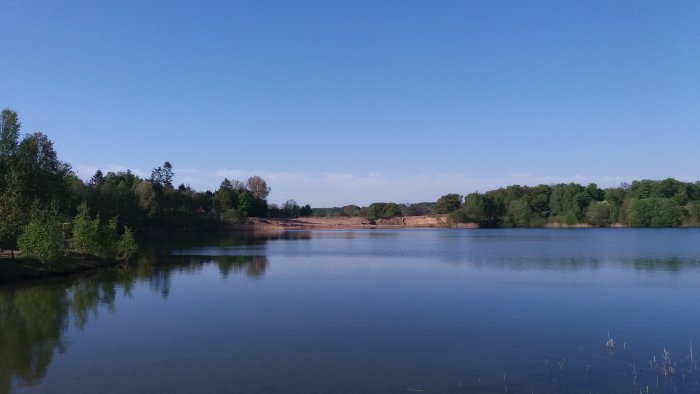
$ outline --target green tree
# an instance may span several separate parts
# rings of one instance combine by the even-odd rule
[[[12,161],[12,167],[20,181],[20,187],[23,198],[27,201],[37,200],[41,203],[47,204],[51,201],[67,202],[68,190],[63,177],[71,172],[69,166],[59,161],[52,142],[42,132],[26,135],[19,145],[17,152]]]
[[[434,209],[435,213],[440,214],[447,214],[459,210],[462,206],[462,195],[452,193],[441,196],[436,202]]]
[[[167,188],[172,189],[173,187],[172,181],[174,177],[173,167],[169,161],[165,161],[162,167],[158,167],[153,169],[151,175],[150,181],[155,185],[161,188]]]
[[[8,183],[0,195],[0,249],[14,249],[17,245],[17,240],[23,229],[29,220],[28,205],[21,193],[21,181],[13,170],[7,177]]]
[[[118,248],[119,236],[117,231],[118,221],[116,217],[112,217],[106,225],[100,227],[100,245],[99,256],[106,258],[116,258],[118,254]]]
[[[128,226],[124,226],[124,231],[119,239],[117,246],[117,253],[119,258],[125,261],[127,261],[137,252],[138,248],[136,241],[135,242],[133,231]]]
[[[464,214],[462,219],[466,221],[474,221],[483,227],[494,227],[499,224],[501,211],[499,205],[491,194],[470,193],[465,198],[464,205],[462,210]]]
[[[18,240],[19,247],[23,254],[36,257],[43,263],[53,263],[58,261],[63,254],[63,233],[61,217],[58,211],[57,204],[53,203],[49,209],[41,209],[36,206],[32,209],[30,220]]]
[[[19,122],[17,113],[8,108],[5,108],[0,115],[0,122],[1,126],[0,133],[0,158],[5,158],[13,156],[17,152],[19,137],[19,132],[21,128],[21,123]]]
[[[297,202],[293,199],[290,199],[285,202],[282,207],[283,212],[284,216],[291,217],[296,217],[300,216],[300,212],[301,208]]]
[[[136,187],[135,193],[138,200],[138,204],[146,213],[150,218],[154,218],[159,210],[159,205],[156,192],[152,183],[145,181],[139,183]]]
[[[86,203],[82,203],[78,208],[78,214],[73,218],[71,245],[74,252],[86,254],[98,255],[100,251],[100,245],[101,241],[100,236],[100,220],[99,216],[94,219],[90,217],[88,208]]]
[[[219,208],[223,211],[232,208],[238,208],[238,192],[234,188],[233,183],[229,179],[225,178],[221,183],[218,190],[215,194],[215,197],[219,204]]]
[[[394,217],[401,216],[401,209],[399,205],[395,203],[380,203],[372,203],[368,208],[368,216],[376,218],[390,218]]]
[[[305,217],[311,216],[312,212],[312,209],[310,205],[308,203],[300,208],[300,216]]]
[[[510,201],[507,211],[507,217],[506,224],[513,227],[528,227],[532,216],[532,212],[527,202],[522,199]]]
[[[9,109],[4,109],[0,115],[0,191],[4,188],[6,175],[10,169],[11,161],[17,151],[18,147],[19,132],[21,127],[16,112]]]
[[[667,198],[648,198],[642,199],[632,198],[629,203],[627,216],[630,225],[636,227],[671,227],[680,225],[683,219],[683,209],[674,200]]]
[[[607,201],[592,201],[586,211],[586,221],[590,224],[594,226],[601,227],[605,227],[611,225],[611,214],[610,203]]]

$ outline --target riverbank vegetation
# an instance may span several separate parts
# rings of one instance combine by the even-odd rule
[[[251,216],[268,216],[269,209],[267,199],[270,189],[265,180],[254,175],[245,181],[224,179],[216,191],[198,192],[183,183],[176,187],[173,182],[175,176],[172,164],[167,161],[152,170],[150,178],[143,179],[129,170],[103,173],[99,169],[87,182],[79,178],[68,163],[60,161],[51,141],[45,134],[38,132],[20,135],[21,125],[17,113],[9,109],[4,109],[0,118],[0,250],[20,248],[25,256],[33,256],[43,262],[55,262],[71,254],[89,255],[105,259],[128,259],[135,250],[134,232],[151,233],[180,231],[216,230],[226,223],[243,223]],[[276,211],[279,216],[310,212],[310,206],[299,207],[296,202]]]
[[[661,227],[700,226],[700,182],[688,183],[669,178],[661,181],[641,180],[615,187],[602,189],[595,184],[585,186],[574,183],[549,185],[540,185],[532,187],[515,185],[482,193],[473,193],[466,195],[459,206],[450,205],[449,218],[454,223],[475,222],[484,227],[535,227],[551,225],[588,225],[596,227],[624,226],[639,227]],[[440,197],[439,202],[445,198],[453,199],[452,195]]]

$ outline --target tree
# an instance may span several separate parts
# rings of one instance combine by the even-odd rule
[[[159,204],[157,200],[157,196],[152,183],[145,181],[143,181],[136,186],[135,192],[139,205],[147,214],[151,218],[155,217],[159,209]]]
[[[101,170],[98,169],[95,173],[91,178],[89,182],[89,184],[92,188],[97,189],[102,186],[103,183],[104,185],[105,180],[104,176]]]
[[[590,200],[597,201],[601,201],[603,200],[605,195],[603,190],[599,188],[598,187],[595,183],[590,183],[590,184],[586,186],[585,191],[588,196]]]
[[[18,120],[17,113],[7,108],[2,111],[0,115],[0,122],[1,126],[0,133],[0,159],[13,156],[16,152],[18,147],[19,133],[22,124]]]
[[[124,231],[119,240],[117,246],[117,251],[118,257],[126,262],[131,256],[137,252],[138,248],[134,238],[133,231],[127,226],[125,226]]]
[[[311,216],[312,213],[312,209],[310,205],[308,204],[307,204],[300,208],[300,210],[299,215],[302,217],[306,217]]]
[[[78,214],[73,218],[71,245],[72,250],[78,253],[98,255],[100,250],[100,220],[99,216],[94,219],[90,217],[88,207],[86,203],[82,203],[78,208]]]
[[[368,210],[368,214],[370,217],[381,218],[390,218],[394,217],[401,216],[401,209],[399,205],[395,203],[374,203],[369,206]]]
[[[151,182],[163,188],[173,189],[172,181],[174,176],[173,168],[170,162],[166,160],[162,167],[158,167],[153,169],[150,177]]]
[[[46,209],[40,209],[37,205],[32,209],[31,218],[18,240],[19,247],[23,254],[36,257],[43,263],[53,263],[58,261],[63,253],[63,233],[60,214],[59,215],[57,204],[52,203],[50,208]]]
[[[440,214],[447,214],[454,211],[459,210],[462,206],[462,195],[451,193],[453,194],[442,195],[436,202],[434,209],[435,213]]]
[[[10,169],[11,159],[16,153],[18,146],[19,131],[21,127],[16,113],[9,109],[4,109],[0,115],[0,191],[4,188],[6,175]]]
[[[586,211],[586,221],[590,224],[594,226],[603,227],[611,225],[611,204],[607,201],[592,201],[588,207]]]
[[[487,227],[493,227],[498,225],[500,213],[499,206],[490,194],[483,195],[478,193],[471,193],[466,196],[463,208],[464,216],[461,218],[466,221],[476,221],[480,226]]]
[[[292,199],[290,199],[285,202],[282,207],[283,213],[285,216],[290,217],[298,217],[300,214],[300,207],[296,201]]]
[[[511,200],[508,206],[506,219],[507,218],[506,222],[509,226],[516,227],[526,227],[530,225],[530,221],[532,214],[532,212],[527,202],[522,199],[517,200]]]
[[[234,189],[233,184],[229,179],[225,178],[221,183],[219,188],[216,193],[216,198],[219,202],[219,208],[223,211],[232,208],[238,208],[238,192]]]
[[[42,133],[37,132],[25,136],[19,146],[13,160],[12,167],[20,181],[20,188],[23,198],[27,201],[37,200],[41,203],[46,204],[52,200],[60,202],[67,200],[68,191],[63,177],[71,172],[70,166],[59,161],[52,142]]]
[[[258,176],[253,176],[247,179],[247,189],[251,192],[253,196],[257,199],[265,200],[268,196],[271,190],[271,189],[267,184],[264,179]]]
[[[642,199],[632,198],[629,203],[627,216],[630,225],[636,227],[671,227],[679,225],[682,221],[683,217],[683,209],[674,200],[667,198],[648,198]]]
[[[0,195],[0,249],[14,249],[17,245],[17,240],[23,229],[29,219],[27,202],[23,197],[21,193],[21,182],[15,172],[10,172],[7,177],[8,181],[7,185]]]

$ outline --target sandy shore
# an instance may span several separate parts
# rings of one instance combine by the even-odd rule
[[[249,222],[251,226],[261,229],[361,229],[384,228],[428,228],[449,227],[447,223],[447,219],[445,215],[437,215],[435,216],[413,216],[399,217],[387,219],[372,219],[365,217],[307,217],[287,219],[251,218]],[[466,225],[463,227],[477,227],[475,224],[470,226]]]

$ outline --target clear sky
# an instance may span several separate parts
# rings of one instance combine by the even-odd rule
[[[0,105],[19,112],[24,132],[44,131],[53,141],[61,159],[70,163],[80,176],[88,179],[96,169],[109,170],[129,168],[144,176],[168,159],[174,166],[176,183],[188,183],[198,189],[215,188],[224,176],[240,178],[259,173],[272,186],[271,203],[293,198],[316,207],[380,201],[431,201],[448,192],[465,193],[508,185],[573,181],[611,186],[634,178],[700,180],[700,1],[688,1],[261,1],[2,1],[0,8]]]

